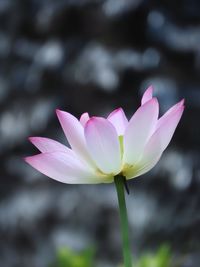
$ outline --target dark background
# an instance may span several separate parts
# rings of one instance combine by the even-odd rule
[[[133,254],[137,255],[146,250],[154,250],[164,243],[169,243],[175,257],[179,259],[182,267],[200,267],[200,135],[199,119],[200,103],[200,2],[196,0],[168,1],[126,0],[58,0],[0,0],[0,199],[0,267],[46,267],[53,260],[56,249],[64,245],[76,250],[80,250],[92,244],[96,245],[98,266],[116,266],[121,260],[121,248],[116,194],[113,185],[63,185],[42,175],[23,162],[23,156],[35,154],[36,150],[27,141],[27,136],[45,136],[66,143],[65,139],[55,115],[55,108],[60,108],[79,116],[87,110],[92,115],[106,115],[119,106],[123,107],[129,118],[139,105],[141,96],[145,88],[151,84],[155,87],[155,94],[159,99],[162,114],[165,110],[182,98],[186,98],[186,110],[172,142],[159,163],[151,172],[144,176],[130,181],[131,195],[127,197],[131,232]]]

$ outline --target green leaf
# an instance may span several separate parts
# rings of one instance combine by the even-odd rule
[[[74,252],[70,249],[65,247],[58,249],[55,262],[52,266],[53,267],[93,267],[94,265],[94,256],[95,252],[94,248],[89,248],[85,250],[78,253],[79,252]]]
[[[171,251],[168,245],[162,245],[157,251],[156,253],[144,253],[138,260],[134,265],[134,266],[139,267],[170,267],[171,263]]]

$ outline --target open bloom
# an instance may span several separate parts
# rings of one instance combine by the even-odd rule
[[[160,118],[158,118],[159,112],[159,107],[157,99],[152,96],[153,92],[153,88],[149,87],[144,94],[142,98],[141,105],[128,122],[128,120],[122,108],[115,109],[107,118],[97,117],[89,117],[88,113],[84,113],[79,120],[69,113],[59,110],[56,111],[58,118],[69,143],[72,148],[69,148],[56,141],[47,138],[39,137],[30,137],[30,141],[39,149],[41,153],[37,155],[25,158],[25,161],[42,173],[60,182],[76,184],[87,183],[107,183],[112,182],[115,176],[120,174],[129,179],[136,177],[145,173],[154,167],[159,160],[163,152],[168,145],[172,137],[182,115],[184,108],[184,99],[172,107]]]

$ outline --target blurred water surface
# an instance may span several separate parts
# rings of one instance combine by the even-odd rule
[[[182,97],[186,99],[186,111],[171,144],[159,164],[147,175],[129,182],[131,193],[127,198],[131,231],[133,254],[138,255],[145,249],[153,250],[165,242],[169,243],[175,256],[180,260],[180,267],[199,267],[200,259],[200,212],[200,130],[199,123],[200,101],[200,3],[196,0],[171,1],[123,0],[15,0],[0,0],[0,156],[1,160],[0,201],[0,249],[1,267],[40,267],[47,266],[53,260],[56,249],[63,245],[75,250],[81,250],[92,244],[96,246],[99,266],[114,266],[121,261],[121,249],[116,196],[113,185],[63,185],[45,177],[28,166],[23,161],[23,156],[37,153],[27,140],[28,136],[45,136],[56,139],[67,144],[55,115],[55,108],[63,109],[79,116],[87,110],[92,115],[106,116],[115,108],[122,106],[129,118],[140,103],[140,97],[148,85],[153,84],[155,88],[155,95],[159,98],[161,114]]]

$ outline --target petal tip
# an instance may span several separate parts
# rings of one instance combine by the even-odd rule
[[[88,112],[84,112],[81,116],[81,117],[87,115],[89,116],[89,113]]]
[[[142,105],[146,103],[147,102],[152,99],[153,95],[153,91],[154,89],[152,85],[150,85],[146,90],[143,95],[142,98],[141,103]]]
[[[56,109],[55,111],[57,116],[59,116],[63,111],[59,109]]]
[[[154,97],[150,100],[148,101],[158,102],[158,101],[157,97]]]
[[[90,118],[90,116],[88,112],[84,112],[81,116],[79,120],[82,126],[85,127],[85,126],[87,122]]]
[[[123,112],[123,109],[120,107],[116,109],[111,112],[107,118],[109,119],[111,117],[115,114],[119,112]]]
[[[46,141],[48,138],[43,137],[31,136],[32,137],[28,137],[28,139],[32,144],[36,146],[36,145],[42,141]]]
[[[158,105],[159,103],[157,98],[155,97],[152,98],[143,104],[144,105],[151,105],[149,104],[154,105]]]
[[[181,111],[185,109],[185,99],[183,99],[178,103],[177,110],[180,111]]]
[[[61,109],[56,109],[56,113],[57,117],[62,119],[64,117],[69,117],[67,118],[71,117],[69,118],[74,117],[72,114],[66,111],[60,110]]]
[[[85,125],[86,127],[90,124],[98,120],[98,118],[94,116],[90,117],[90,118],[86,123]]]
[[[124,110],[120,107],[116,109],[112,112],[116,112]]]
[[[21,158],[27,163],[31,162],[30,161],[30,158],[32,158],[32,156],[29,156]]]
[[[56,109],[56,114],[60,122],[62,122],[62,121],[70,118],[74,116],[68,112],[58,109]]]
[[[35,137],[31,136],[27,138],[29,139],[28,140],[32,143],[41,137]]]
[[[64,114],[71,114],[67,112],[59,109],[56,109],[56,113],[58,117],[59,116],[61,115],[62,116]]]
[[[154,87],[152,86],[154,85],[150,85],[147,89],[146,92],[150,92],[148,93],[153,94]]]
[[[180,102],[180,103],[183,107],[185,104],[185,99],[182,99]]]
[[[39,158],[40,161],[40,157],[45,154],[43,153],[41,153],[36,155],[30,156],[28,156],[23,158],[25,162],[32,166],[33,167],[34,167],[33,164],[37,162]]]

